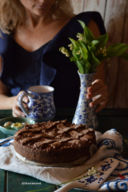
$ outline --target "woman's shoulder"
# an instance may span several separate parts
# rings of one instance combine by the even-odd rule
[[[76,15],[71,19],[72,23],[72,24],[76,25],[77,22],[80,28],[81,27],[78,22],[78,20],[82,20],[86,25],[88,25],[90,21],[94,21],[97,25],[101,33],[104,34],[106,32],[104,24],[104,21],[100,13],[96,11],[85,11],[87,12],[82,12]]]
[[[0,55],[2,55],[6,50],[9,44],[9,42],[11,38],[11,33],[10,35],[5,33],[1,31],[0,32]]]
[[[4,41],[10,37],[12,35],[7,34],[0,30],[0,41]]]
[[[101,12],[95,11],[84,11],[86,12],[82,12],[74,16],[74,18],[76,18],[77,20],[77,18],[85,20],[89,19],[93,19],[98,20],[96,19],[101,19],[102,17],[100,13]]]
[[[102,18],[102,17],[99,12],[93,11],[86,11],[88,12],[83,12],[73,16],[73,17],[69,19],[69,20],[66,24],[60,31],[56,36],[58,38],[60,37],[62,40],[62,36],[64,40],[64,37],[67,38],[67,35],[73,38],[75,38],[76,34],[79,32],[81,33],[83,30],[79,22],[77,21],[81,20],[88,26],[90,21],[94,21],[97,25],[101,34],[104,34],[106,31],[104,26],[104,22]]]
[[[80,20],[84,21],[87,26],[91,20],[92,20],[97,23],[99,29],[102,35],[103,34],[105,33],[105,29],[103,20],[99,12],[91,11],[86,11],[88,12],[83,12],[76,15],[74,15],[70,18],[68,19],[66,23],[61,29],[54,37],[50,42],[46,48],[46,49],[45,53],[48,49],[48,51],[53,50],[56,46],[57,48],[63,45],[64,46],[66,46],[69,42],[69,37],[74,38],[76,38],[76,35],[78,32],[81,33],[83,32],[83,30],[78,20]]]

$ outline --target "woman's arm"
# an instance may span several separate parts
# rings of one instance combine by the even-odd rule
[[[12,109],[12,112],[13,116],[17,117],[18,116],[22,116],[24,117],[25,115],[20,109],[18,105],[18,104],[17,100],[18,96],[21,92],[18,92],[20,93],[16,96],[12,96],[10,97],[8,96],[9,92],[9,91],[5,84],[0,80],[0,109]],[[2,59],[0,56],[0,74],[2,70]],[[24,102],[27,103],[26,99]]]
[[[0,81],[0,109],[12,109],[13,106],[16,98],[16,96],[10,97],[6,96],[8,95],[8,90],[6,86],[1,82],[3,81]]]
[[[4,84],[0,79],[0,109],[12,109],[12,108],[14,104],[15,98],[17,97],[8,97],[9,90],[7,88],[5,84],[4,86]],[[2,58],[0,55],[0,74],[2,71]]]
[[[13,96],[11,97],[7,96],[8,92],[8,90],[6,86],[1,82],[3,81],[0,81],[0,109],[12,109],[12,112],[13,116],[17,117],[20,116],[24,117],[25,115],[20,109],[18,106],[18,101],[17,103],[18,94],[17,96]]]

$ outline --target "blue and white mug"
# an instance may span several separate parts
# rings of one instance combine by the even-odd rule
[[[36,122],[52,120],[55,116],[56,111],[54,101],[54,97],[53,92],[54,94],[54,88],[50,86],[32,86],[26,91],[21,92],[21,93],[18,98],[18,104],[21,109],[25,114],[27,118],[30,118],[36,121]],[[23,98],[26,97],[27,97],[29,102],[27,103],[28,109],[28,111],[24,106]]]

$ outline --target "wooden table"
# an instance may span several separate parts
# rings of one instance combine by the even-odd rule
[[[52,192],[57,189],[57,185],[48,184],[39,180],[35,179],[31,177],[15,173],[2,170],[0,170],[0,192]],[[125,143],[124,144],[124,148],[123,157],[127,157],[128,158],[128,132],[128,109],[106,109],[101,112],[100,112],[98,116],[99,122],[99,130],[104,132],[106,130],[111,128],[115,128],[123,135]],[[73,109],[67,109],[69,110],[63,109],[58,109],[57,112],[56,119],[63,119],[65,118],[71,121],[74,111]],[[11,111],[9,110],[1,110],[0,113],[0,118],[11,116]],[[8,137],[1,132],[0,133],[0,138],[1,138]],[[82,192],[82,190],[74,190],[74,189],[69,192]]]

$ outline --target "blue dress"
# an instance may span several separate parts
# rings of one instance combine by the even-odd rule
[[[56,107],[74,107],[76,106],[79,94],[79,78],[77,72],[77,68],[75,64],[70,62],[69,59],[64,56],[58,49],[62,46],[68,47],[66,46],[70,43],[68,37],[76,38],[76,34],[83,31],[80,25],[77,20],[83,20],[87,26],[90,20],[94,20],[97,24],[102,35],[105,31],[103,20],[98,12],[84,12],[75,16],[56,34],[54,38],[42,46],[38,50],[31,52],[29,52],[16,43],[12,35],[2,34],[3,38],[0,38],[0,54],[3,60],[3,69],[1,75],[1,79],[4,84],[8,87],[10,91],[10,95],[17,95],[19,91],[24,90],[31,86],[36,85],[52,85],[55,89],[54,98]]]

